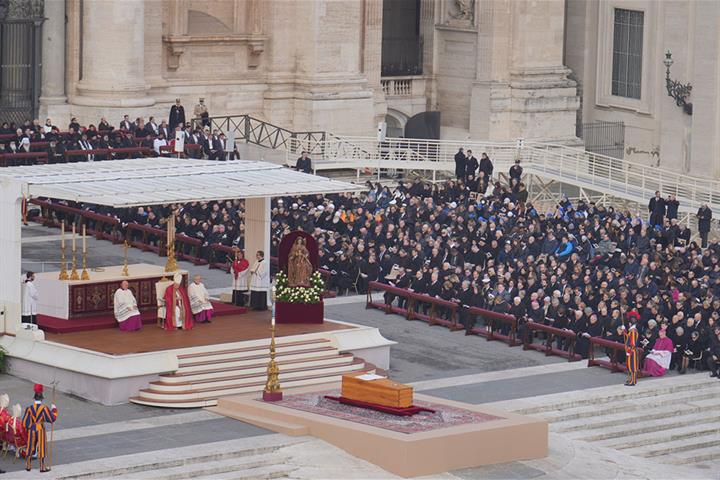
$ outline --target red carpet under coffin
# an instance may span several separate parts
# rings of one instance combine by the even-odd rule
[[[67,333],[112,328],[117,328],[118,324],[113,315],[106,315],[90,316],[79,319],[67,320],[55,317],[44,315],[37,315],[39,327],[43,330],[50,333]],[[211,302],[214,308],[214,315],[218,316],[242,314],[246,312],[246,308],[240,307],[218,302]],[[141,317],[144,324],[156,324],[157,320],[157,311],[154,309],[141,312]]]

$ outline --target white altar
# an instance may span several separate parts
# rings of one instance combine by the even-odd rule
[[[111,266],[89,271],[90,280],[59,280],[59,271],[51,272],[35,273],[35,284],[39,294],[38,307],[38,314],[64,319],[80,318],[90,316],[113,314],[113,295],[123,280],[127,280],[135,296],[141,311],[156,307],[155,283],[163,277],[171,279],[173,274],[166,273],[163,266],[147,264],[134,264],[128,266],[129,276],[122,276],[123,266]],[[188,272],[181,269],[177,271],[182,274],[186,285]]]

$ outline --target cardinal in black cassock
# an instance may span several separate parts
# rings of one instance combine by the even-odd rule
[[[172,131],[180,124],[184,127],[185,121],[185,113],[184,108],[181,104],[179,97],[171,108],[169,116],[169,125]]]

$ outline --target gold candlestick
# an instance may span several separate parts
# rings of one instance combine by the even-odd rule
[[[169,218],[167,223],[166,246],[166,251],[167,259],[165,268],[165,272],[175,272],[178,268],[175,256],[175,250],[174,246],[175,238],[175,219],[173,213]]]
[[[91,279],[87,270],[87,266],[86,261],[87,253],[85,250],[82,254],[82,265],[81,280],[82,280],[86,281]]]
[[[124,263],[122,273],[123,276],[129,276],[128,263],[128,254],[129,244],[126,239],[123,244],[124,252]]]
[[[80,277],[77,271],[77,264],[76,249],[73,248],[72,251],[71,265],[72,265],[70,276],[70,280],[78,280],[81,278]]]
[[[61,247],[61,263],[60,267],[59,280],[63,281],[69,279],[68,274],[66,267],[66,263],[65,248],[64,241]]]
[[[276,360],[276,353],[275,332],[276,328],[275,321],[275,289],[273,286],[271,293],[271,331],[270,354],[270,359],[267,368],[267,379],[265,388],[263,392],[263,400],[269,402],[282,400],[283,396],[279,380],[279,369]]]

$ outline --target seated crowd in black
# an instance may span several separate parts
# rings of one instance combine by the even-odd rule
[[[689,366],[717,368],[720,350],[720,245],[714,242],[704,249],[691,239],[691,232],[675,218],[664,217],[656,228],[625,211],[581,201],[574,204],[565,197],[546,212],[527,202],[527,193],[517,180],[511,187],[497,183],[486,186],[470,177],[432,185],[421,181],[401,182],[395,188],[369,183],[363,195],[341,194],[272,200],[272,255],[276,256],[279,241],[285,233],[298,229],[312,233],[319,244],[319,266],[331,272],[328,287],[342,294],[352,289],[364,293],[369,281],[379,281],[458,303],[461,320],[469,331],[475,319],[466,313],[471,305],[516,316],[521,327],[528,320],[572,331],[577,335],[575,352],[587,357],[590,335],[622,342],[621,326],[637,321],[642,351],[650,352],[662,325],[668,324],[668,335],[677,346],[672,365],[683,371]],[[97,210],[118,217],[123,223],[134,222],[161,227],[172,210],[177,214],[177,231],[202,240],[205,256],[213,244],[244,247],[243,203],[238,200],[145,208],[129,211]],[[568,348],[560,338],[556,348]],[[396,301],[390,294],[385,301]]]
[[[25,121],[22,125],[6,122],[0,123],[0,153],[11,154],[38,151],[32,144],[42,144],[42,150],[48,153],[48,163],[59,163],[67,161],[106,160],[110,158],[110,153],[92,155],[74,155],[65,160],[65,151],[86,150],[99,150],[143,147],[157,155],[169,156],[174,145],[177,131],[182,134],[185,145],[199,145],[191,151],[194,157],[215,160],[230,160],[240,158],[236,147],[230,151],[225,133],[216,129],[211,131],[209,127],[184,121],[173,128],[164,120],[158,122],[151,115],[147,122],[140,116],[132,122],[126,114],[118,127],[113,126],[103,117],[97,125],[80,126],[76,118],[72,118],[66,129],[62,131],[58,126],[53,125],[51,119],[47,119],[44,125],[37,120]],[[114,154],[112,158],[127,158],[134,155]]]

